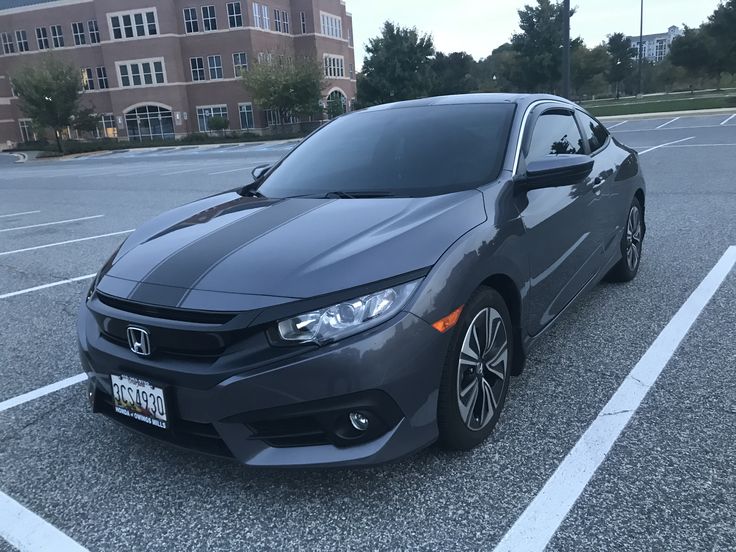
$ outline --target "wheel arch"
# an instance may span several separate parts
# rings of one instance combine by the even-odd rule
[[[497,273],[488,277],[482,282],[481,287],[488,287],[493,289],[501,295],[508,309],[512,324],[514,349],[513,356],[513,365],[510,372],[514,375],[519,375],[523,370],[526,358],[525,352],[522,342],[522,301],[521,294],[513,279],[505,274]]]

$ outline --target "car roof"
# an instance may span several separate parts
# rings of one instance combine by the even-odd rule
[[[546,100],[559,102],[574,107],[577,105],[568,100],[557,96],[545,94],[517,94],[495,93],[474,93],[472,94],[465,94],[431,97],[397,102],[379,105],[368,108],[364,111],[375,111],[391,109],[399,109],[409,107],[417,107],[441,105],[486,104],[497,104],[502,103],[515,104],[521,107],[525,107],[533,102]]]

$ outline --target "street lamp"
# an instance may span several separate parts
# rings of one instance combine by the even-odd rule
[[[640,5],[640,29],[639,52],[638,66],[639,78],[639,96],[643,96],[643,74],[642,70],[643,58],[643,24],[644,4],[644,0],[641,0]]]
[[[563,5],[563,89],[563,97],[570,99],[571,64],[570,47],[570,0],[564,0]]]

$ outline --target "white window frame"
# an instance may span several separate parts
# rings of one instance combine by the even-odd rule
[[[19,53],[26,52],[30,51],[30,48],[28,40],[27,33],[24,29],[16,29],[15,34],[16,42]]]
[[[224,71],[222,63],[222,56],[218,54],[207,55],[207,66],[208,70],[209,80],[220,80],[224,79]],[[213,61],[217,61],[220,63],[217,65],[213,64]],[[213,76],[213,71],[215,72],[215,76]],[[219,75],[217,74],[219,69]]]
[[[196,56],[189,59],[190,70],[191,72],[192,82],[199,82],[207,80],[207,70],[205,69],[204,58],[200,56]],[[197,75],[201,75],[201,78],[195,78],[195,70],[197,73]],[[196,70],[193,64],[196,60],[197,65]]]
[[[282,32],[281,29],[281,14],[279,9],[274,9],[274,31],[278,32]]]
[[[242,28],[244,25],[244,20],[243,15],[242,6],[240,1],[236,1],[227,3],[227,7],[228,19],[229,28]],[[235,7],[237,7],[237,14],[235,11]]]
[[[343,31],[342,18],[339,16],[328,12],[320,11],[321,29],[321,35],[343,40]]]
[[[183,15],[185,26],[184,28],[185,34],[192,34],[200,32],[199,21],[199,13],[196,7],[187,7],[183,9]],[[188,15],[191,15],[193,13],[195,18],[191,19],[188,19]],[[191,32],[188,27],[192,28]]]
[[[260,4],[254,1],[252,5],[253,7],[254,26],[257,28],[261,28],[261,25]]]
[[[0,35],[0,40],[2,43],[3,52],[5,55],[14,54],[15,52],[15,42],[13,38],[12,32],[2,32]]]
[[[64,48],[65,44],[63,33],[63,29],[61,25],[50,25],[51,34],[51,38],[52,44],[54,49],[59,48]]]
[[[99,89],[109,89],[109,81],[107,73],[105,66],[97,66],[96,69],[96,74],[98,86]]]
[[[131,10],[115,12],[110,12],[106,14],[110,36],[110,39],[114,41],[131,40],[152,36],[160,36],[160,27],[158,15],[156,6]],[[143,22],[144,34],[140,35],[137,31],[137,25],[135,21],[135,15],[142,14]],[[125,31],[125,26],[122,18],[126,16],[130,17],[131,22],[132,36],[127,37]],[[121,38],[115,38],[112,19],[117,17],[120,23]],[[155,33],[151,33],[149,27],[149,22],[147,16],[149,12],[153,12]]]
[[[24,143],[31,141],[37,141],[37,136],[33,129],[32,119],[28,118],[22,118],[18,120],[19,128],[21,137]],[[27,141],[24,135],[24,129],[28,139]]]
[[[262,15],[261,20],[262,18],[262,28],[265,30],[270,30],[269,8],[267,5],[263,4],[261,6]]]
[[[255,128],[255,120],[253,106],[252,102],[244,102],[238,104],[238,110],[240,125],[241,130],[247,130]],[[251,126],[243,126],[243,113],[250,114]]]
[[[90,19],[87,23],[87,31],[89,31],[89,44],[100,44],[100,27],[97,23],[97,19]]]
[[[94,73],[91,67],[81,68],[82,78],[82,83],[84,91],[95,90],[96,86],[95,87]]]
[[[50,42],[48,33],[48,29],[45,27],[38,27],[34,30],[36,31],[37,46],[39,50],[45,50],[50,49]]]
[[[85,27],[84,22],[72,22],[71,24],[72,34],[75,46],[81,46],[87,44],[87,39]]]
[[[290,29],[289,12],[285,10],[281,10],[282,26],[283,30],[282,32],[286,34],[290,34]]]
[[[217,24],[216,9],[214,5],[201,5],[202,23],[202,32],[210,32],[218,30]],[[205,16],[205,9],[207,9],[208,14],[209,15]]]
[[[113,113],[105,113],[100,115],[100,121],[101,125],[97,130],[97,138],[118,138],[118,132],[115,120],[115,117]],[[108,135],[107,131],[109,128],[112,132]],[[103,133],[100,133],[100,128],[102,128]],[[108,127],[108,121],[110,124]]]
[[[202,127],[202,122],[200,119],[200,110],[209,110],[211,111],[218,110],[217,114],[211,112],[204,120],[205,122],[205,127],[207,126],[207,118],[215,116],[223,117],[229,120],[229,116],[228,109],[226,104],[214,104],[216,105],[211,105],[195,106],[195,114],[197,118],[197,121],[199,132],[210,132],[208,128],[203,128]],[[206,113],[202,115],[207,115]]]
[[[323,55],[324,73],[325,77],[330,78],[345,78],[345,69],[344,56],[326,53]]]
[[[165,62],[163,57],[118,61],[115,62],[116,72],[118,79],[119,86],[122,88],[136,88],[158,86],[168,83],[167,78]],[[152,84],[145,84],[145,75],[143,69],[143,65],[147,63],[150,64],[152,80]],[[161,63],[163,78],[163,82],[157,82],[156,76],[155,65],[156,62]],[[123,76],[122,67],[125,67],[129,85],[125,86],[123,83]],[[139,77],[141,84],[133,84],[133,78],[135,74]],[[137,66],[138,71],[133,71],[132,66]]]
[[[248,70],[248,57],[247,52],[235,52],[232,54],[233,68],[233,73],[235,78],[239,78],[243,72],[239,73],[238,67],[244,68],[246,73]],[[236,62],[236,56],[244,56],[245,60],[244,64]]]
[[[306,13],[302,11],[300,14],[301,32],[302,34],[306,34],[307,32]]]

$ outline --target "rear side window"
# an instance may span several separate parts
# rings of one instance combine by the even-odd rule
[[[602,124],[582,112],[578,112],[578,116],[581,122],[584,136],[589,145],[592,154],[604,146],[608,137],[608,132]]]
[[[527,162],[540,160],[548,156],[553,156],[563,154],[584,154],[583,139],[572,113],[564,111],[553,111],[542,114],[538,119],[532,133],[527,155]]]

